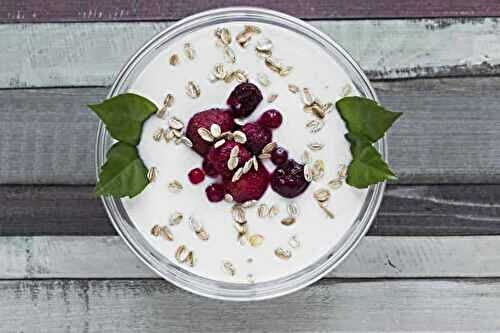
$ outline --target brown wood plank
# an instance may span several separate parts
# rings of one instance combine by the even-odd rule
[[[379,213],[368,235],[389,236],[436,236],[469,235],[500,235],[500,185],[443,185],[421,186],[403,186],[389,185]],[[101,202],[92,195],[93,187],[83,186],[0,186],[0,236],[63,235],[115,235],[115,231],[107,218]]]
[[[59,0],[42,2],[37,0],[4,0],[0,8],[0,23],[29,22],[93,21],[167,20],[176,20],[201,11],[228,6],[257,6],[282,11],[301,18],[310,19],[345,18],[375,18],[460,17],[500,16],[500,2],[493,0],[466,1],[462,0],[429,0],[424,3],[418,1],[408,0],[395,1],[391,0],[381,0],[377,1],[367,0],[317,0],[295,1],[278,0],[271,2],[264,0],[219,0],[201,1],[195,0],[175,1],[153,0],[121,0],[109,1],[83,0]]]
[[[238,303],[217,301],[192,295],[161,280],[13,280],[0,282],[0,316],[7,319],[0,321],[0,332],[138,332],[144,333],[157,332],[359,332],[444,331],[491,332],[500,330],[500,319],[498,315],[500,300],[500,282],[498,278],[479,279],[412,279],[357,280],[345,279],[325,279],[293,294],[272,300]]]

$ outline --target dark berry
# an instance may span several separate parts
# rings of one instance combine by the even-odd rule
[[[267,189],[269,182],[269,174],[264,165],[260,163],[257,172],[253,169],[241,176],[241,178],[234,183],[230,177],[224,178],[224,182],[227,193],[231,194],[231,195],[236,202],[242,203],[247,201],[260,199]]]
[[[189,179],[192,184],[198,184],[202,182],[204,180],[205,176],[203,171],[199,168],[195,168],[191,170],[188,175]]]
[[[235,125],[233,118],[232,113],[222,109],[210,109],[205,111],[199,112],[192,116],[189,121],[187,126],[186,135],[193,143],[193,149],[201,155],[205,156],[209,149],[212,143],[207,142],[200,137],[197,130],[202,127],[208,129],[210,129],[211,124],[218,124],[221,128],[222,132],[234,130]]]
[[[206,175],[210,177],[215,177],[219,174],[212,163],[209,161],[207,157],[205,157],[202,164],[202,168]]]
[[[224,185],[216,183],[211,185],[206,188],[206,194],[209,201],[214,202],[219,202],[223,200],[225,193]]]
[[[214,146],[211,147],[207,155],[208,160],[213,166],[217,173],[222,175],[224,177],[231,177],[236,169],[242,166],[248,160],[252,157],[251,153],[241,144],[237,143],[234,141],[226,141],[221,147],[217,148]],[[235,146],[239,146],[238,163],[234,170],[232,171],[228,169],[227,163],[230,157],[231,151]]]
[[[231,107],[234,117],[241,118],[249,116],[257,107],[263,98],[261,93],[257,86],[251,83],[241,83],[237,85],[231,93],[227,100],[227,104]]]
[[[271,154],[271,160],[274,164],[279,166],[280,165],[284,164],[288,159],[288,154],[287,150],[282,147],[278,146]]]
[[[271,109],[263,113],[260,117],[258,121],[259,124],[268,128],[274,129],[278,128],[281,124],[283,119],[281,113],[275,109]]]
[[[272,133],[270,129],[262,126],[256,123],[246,123],[241,129],[242,132],[244,132],[247,138],[245,145],[249,150],[255,154],[260,154],[262,150],[266,145],[272,141]]]
[[[271,186],[275,192],[279,194],[284,197],[291,198],[295,197],[304,192],[308,188],[309,184],[304,177],[304,165],[299,163],[294,160],[289,160],[282,165],[277,167],[274,171],[271,178]]]

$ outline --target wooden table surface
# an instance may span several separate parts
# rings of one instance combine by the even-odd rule
[[[232,1],[228,0],[184,1],[136,0],[99,1],[85,0],[2,0],[0,7],[0,279],[0,332],[102,332],[363,331],[418,331],[500,330],[500,22],[499,0],[426,0],[378,0]],[[117,71],[138,47],[173,21],[195,12],[235,4],[265,5],[304,18],[339,42],[351,53],[370,77],[384,105],[405,114],[389,135],[390,161],[402,178],[389,186],[375,223],[358,248],[330,276],[303,290],[275,300],[238,304],[214,301],[189,294],[156,277],[125,246],[111,226],[100,202],[92,196],[94,181],[94,137],[98,121],[83,105],[102,100]]]

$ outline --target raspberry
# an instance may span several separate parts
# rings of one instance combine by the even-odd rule
[[[295,197],[304,192],[308,188],[309,184],[304,177],[304,165],[299,163],[294,160],[289,160],[284,164],[277,167],[273,173],[271,179],[271,186],[275,192],[279,194],[284,197],[291,198]]]
[[[207,142],[200,137],[197,131],[201,127],[209,129],[212,124],[218,124],[221,128],[222,132],[231,131],[236,127],[231,113],[222,109],[210,109],[208,110],[196,113],[189,121],[187,127],[186,136],[192,141],[194,150],[203,156],[207,153],[212,143]]]
[[[189,179],[192,184],[198,184],[202,182],[204,180],[205,176],[203,171],[199,168],[195,168],[191,170],[188,175]]]
[[[284,164],[288,159],[288,154],[287,150],[282,147],[278,146],[271,154],[271,160],[274,164],[279,166],[280,165]]]
[[[244,132],[247,138],[245,145],[249,150],[255,154],[260,154],[265,145],[266,145],[272,141],[272,134],[271,130],[256,123],[246,123],[241,129],[242,132]]]
[[[202,164],[202,168],[206,175],[210,177],[214,177],[218,176],[219,173],[216,171],[213,165],[208,159],[209,158],[205,157]]]
[[[257,200],[261,198],[267,189],[269,182],[269,174],[264,165],[260,163],[259,164],[258,172],[252,169],[247,173],[241,176],[239,180],[233,183],[230,177],[224,178],[224,183],[227,193],[231,194],[235,201],[241,203],[252,200]]]
[[[207,187],[205,191],[208,199],[211,202],[219,202],[223,200],[225,192],[224,187],[222,184],[214,183]]]
[[[217,173],[223,175],[223,177],[232,177],[233,173],[236,169],[240,167],[248,160],[252,157],[249,151],[241,144],[237,143],[234,141],[227,141],[220,148],[211,147],[207,156],[208,162],[212,164]],[[231,151],[235,146],[239,146],[239,151],[238,158],[239,162],[236,168],[232,171],[228,169],[227,165],[228,159],[229,161]]]
[[[270,109],[262,114],[258,120],[258,123],[263,126],[269,128],[274,129],[278,128],[281,124],[283,119],[281,113],[278,111],[274,109]]]
[[[241,83],[234,88],[227,100],[227,104],[231,107],[234,117],[239,118],[247,117],[256,109],[258,105],[263,99],[262,95],[258,87],[251,83]]]

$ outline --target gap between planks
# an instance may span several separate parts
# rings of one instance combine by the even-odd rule
[[[328,277],[333,278],[403,278],[500,277],[500,236],[462,237],[382,237],[368,236],[363,239],[360,244]],[[0,279],[112,279],[159,278],[132,253],[118,236],[94,237],[44,236],[40,237],[0,237],[0,256],[2,260],[0,271]]]
[[[389,158],[392,166],[400,178],[399,183],[413,184],[432,183],[500,183],[500,133],[497,128],[500,121],[500,78],[420,79],[415,80],[375,82],[374,85],[383,104],[396,111],[402,111],[404,115],[389,132]],[[102,100],[107,92],[108,88],[68,88],[64,89],[26,89],[0,90],[0,154],[2,165],[0,172],[0,183],[21,184],[91,184],[95,183],[94,158],[95,136],[98,120],[84,105]]]
[[[468,75],[494,75],[500,73],[500,44],[499,23],[497,18],[451,19],[382,20],[311,21],[312,25],[323,31],[346,48],[359,63],[371,79],[397,79],[415,77],[426,77]],[[137,22],[133,23],[88,23],[8,24],[0,25],[0,38],[3,50],[0,54],[0,64],[9,64],[0,71],[0,88],[63,86],[94,86],[109,85],[129,57],[144,43],[172,23]]]
[[[324,280],[295,293],[272,300],[245,303],[221,302],[192,295],[163,281],[155,280],[86,280],[0,281],[0,317],[9,319],[0,321],[0,332],[151,332],[257,332],[382,331],[498,331],[500,327],[498,308],[500,301],[500,281],[496,279],[463,279],[459,280]]]

